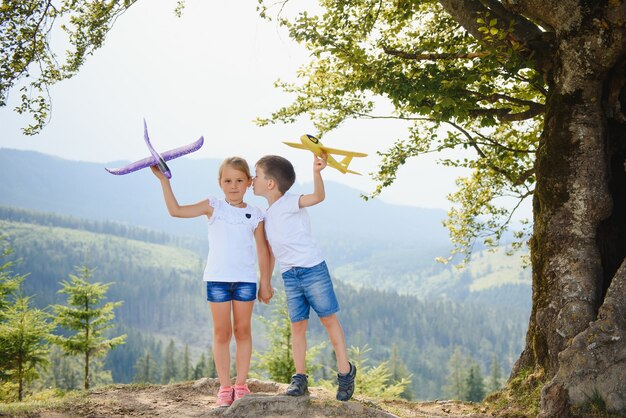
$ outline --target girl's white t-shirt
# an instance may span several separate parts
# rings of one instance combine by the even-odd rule
[[[266,211],[264,224],[266,235],[276,260],[279,262],[281,272],[285,272],[293,267],[313,267],[324,261],[320,251],[311,233],[310,220],[307,210],[299,207],[300,194],[286,193],[269,207]]]
[[[204,281],[235,282],[247,282],[256,283],[258,279],[256,244],[254,238],[254,232],[259,223],[264,220],[262,210],[248,204],[245,208],[233,207],[223,200],[209,195],[209,202],[213,209],[213,214],[208,220],[208,233],[209,249],[206,266],[203,277]]]

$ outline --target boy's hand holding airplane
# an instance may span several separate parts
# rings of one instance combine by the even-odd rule
[[[368,154],[331,148],[330,148],[323,145],[319,140],[319,139],[311,135],[305,134],[300,137],[300,143],[284,142],[285,144],[295,148],[309,150],[319,157],[323,154],[327,155],[324,158],[327,163],[330,167],[334,168],[343,173],[350,173],[360,175],[360,173],[347,169],[353,157],[364,157]],[[343,157],[340,161],[336,160],[332,155],[338,155]]]
[[[314,160],[313,171],[316,172],[321,172],[327,165],[327,154],[323,152],[320,156],[314,155]]]

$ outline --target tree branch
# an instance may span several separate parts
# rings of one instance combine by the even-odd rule
[[[538,70],[543,70],[547,64],[545,57],[552,54],[552,43],[545,38],[554,36],[547,33],[520,14],[512,12],[496,0],[438,0],[444,10],[477,40],[482,40],[484,35],[479,29],[483,24],[477,22],[478,18],[484,18],[488,14],[498,19],[496,27],[500,30],[509,31],[509,25],[513,22],[512,31],[508,37],[500,41],[494,39],[493,41],[509,47],[513,40],[523,46],[521,53],[535,62]]]
[[[448,121],[445,122],[456,128],[460,132],[468,139],[468,143],[475,149],[479,156],[487,161],[487,164],[491,169],[500,174],[505,178],[513,185],[521,185],[535,170],[530,170],[524,173],[516,179],[512,177],[510,173],[503,169],[491,163],[489,159],[469,132],[464,129],[460,126],[452,122]]]
[[[489,52],[482,52],[461,54],[451,53],[422,53],[418,54],[401,51],[384,46],[383,51],[389,55],[396,56],[404,59],[419,60],[433,60],[431,61],[440,60],[467,59],[481,58],[489,55]]]
[[[491,12],[494,15],[505,23],[514,22],[512,35],[516,41],[527,45],[529,39],[535,39],[542,36],[543,32],[539,27],[521,15],[513,12],[503,6],[499,0],[481,0]]]
[[[473,109],[468,112],[470,116],[476,117],[490,115],[497,117],[499,121],[506,122],[510,122],[526,120],[539,115],[544,112],[544,108],[541,104],[536,106],[525,111],[516,113],[511,113],[511,108],[483,109]]]
[[[420,121],[437,123],[441,122],[432,118],[420,117],[397,116],[387,115],[388,116],[380,115],[375,115],[353,112],[353,115],[365,119],[390,119],[412,121]],[[512,148],[504,145],[486,136],[479,135],[492,146],[497,147],[509,152],[518,153],[534,153],[534,150]],[[456,128],[458,125],[448,121],[443,121],[443,123],[447,123]]]
[[[499,120],[508,122],[525,120],[539,115],[545,112],[545,105],[533,101],[520,99],[507,95],[499,93],[494,93],[489,95],[485,95],[475,91],[469,90],[465,90],[470,94],[475,96],[489,103],[496,103],[502,100],[515,104],[529,107],[526,111],[511,114],[511,109],[507,108],[499,109],[478,109],[469,111],[471,115],[478,116],[488,114],[494,114]]]

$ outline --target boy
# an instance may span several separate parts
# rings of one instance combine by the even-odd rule
[[[253,180],[254,194],[266,198],[269,204],[265,219],[265,229],[271,252],[279,264],[284,282],[292,333],[292,346],[296,372],[285,394],[292,396],[301,396],[308,392],[308,380],[305,363],[306,345],[306,334],[310,309],[314,309],[327,332],[336,354],[338,370],[338,388],[336,399],[347,402],[353,395],[356,369],[348,360],[345,338],[342,328],[336,315],[339,307],[327,266],[311,234],[308,212],[304,209],[325,200],[325,192],[321,172],[326,166],[326,156],[314,157],[314,190],[312,194],[299,195],[287,192],[295,182],[295,172],[291,163],[283,157],[272,155],[261,158],[256,164],[256,174]]]

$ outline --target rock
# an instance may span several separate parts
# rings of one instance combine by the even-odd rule
[[[225,408],[221,411],[216,411],[215,415],[223,417],[260,417],[289,416],[302,418],[335,416],[342,417],[387,418],[397,416],[384,411],[365,406],[357,402],[344,402],[323,400],[314,396],[305,396],[297,397],[282,395],[266,395],[252,394],[235,402],[229,408]]]

